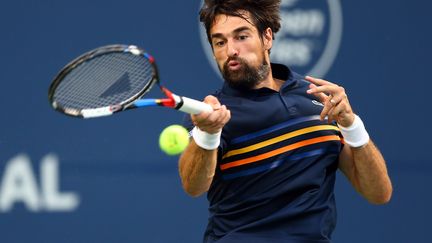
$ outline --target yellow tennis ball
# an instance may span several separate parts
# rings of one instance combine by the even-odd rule
[[[159,139],[159,145],[162,151],[169,155],[176,155],[182,153],[188,145],[189,143],[189,134],[188,132],[183,126],[179,125],[171,125],[167,127],[161,132]]]

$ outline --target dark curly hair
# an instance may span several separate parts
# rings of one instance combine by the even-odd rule
[[[250,13],[252,19],[252,23],[257,29],[260,34],[261,32],[260,39],[267,28],[271,28],[274,40],[274,34],[278,32],[280,28],[280,4],[281,0],[205,0],[203,6],[200,11],[200,21],[204,24],[209,42],[211,43],[211,38],[209,32],[215,20],[215,17],[220,14],[239,17],[247,20],[242,11],[246,11]]]

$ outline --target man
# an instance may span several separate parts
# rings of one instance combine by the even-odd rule
[[[360,118],[353,113],[346,94],[342,87],[327,81],[310,77],[302,77],[283,65],[270,63],[269,55],[274,35],[280,28],[279,8],[280,0],[228,0],[222,1],[206,0],[200,14],[200,19],[204,23],[216,62],[225,80],[222,89],[213,96],[207,96],[204,101],[212,106],[215,111],[191,116],[193,126],[191,143],[179,159],[179,169],[184,189],[189,194],[196,197],[208,191],[210,217],[203,241],[224,243],[233,242],[289,242],[300,243],[330,242],[336,219],[334,192],[335,172],[339,168],[349,180],[355,189],[371,203],[382,204],[390,200],[392,188],[383,157],[370,139]]]

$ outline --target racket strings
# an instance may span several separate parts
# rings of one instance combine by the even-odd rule
[[[104,107],[113,105],[122,104],[145,90],[154,77],[153,68],[151,64],[145,57],[135,55],[128,53],[120,53],[116,52],[101,55],[86,61],[73,69],[63,79],[56,89],[54,96],[54,100],[63,107],[81,110],[86,109]]]

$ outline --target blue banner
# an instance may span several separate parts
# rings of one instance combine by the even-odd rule
[[[47,91],[51,81],[60,69],[76,56],[102,45],[113,44],[134,44],[144,48],[156,58],[162,82],[176,93],[200,100],[220,87],[222,83],[198,17],[201,1],[140,1],[134,0],[112,1],[42,1],[18,0],[0,3],[0,77],[2,113],[0,123],[0,242],[11,243],[38,242],[54,243],[61,242],[162,242],[201,242],[208,215],[206,197],[192,198],[183,193],[178,172],[177,157],[164,154],[158,147],[158,136],[165,126],[182,123],[184,115],[176,111],[160,107],[135,110],[104,118],[83,120],[62,115],[50,108]],[[282,29],[276,36],[272,60],[287,64],[299,73],[315,75],[337,83],[345,88],[355,112],[361,116],[371,136],[386,158],[394,187],[393,197],[389,204],[382,206],[371,205],[356,192],[342,174],[338,174],[336,189],[338,224],[333,235],[335,243],[384,243],[428,242],[432,197],[429,193],[432,175],[432,162],[428,151],[432,134],[428,123],[431,118],[427,98],[432,85],[427,74],[430,64],[432,36],[430,29],[432,2],[416,0],[412,1],[395,0],[391,1],[287,0],[282,2]]]

